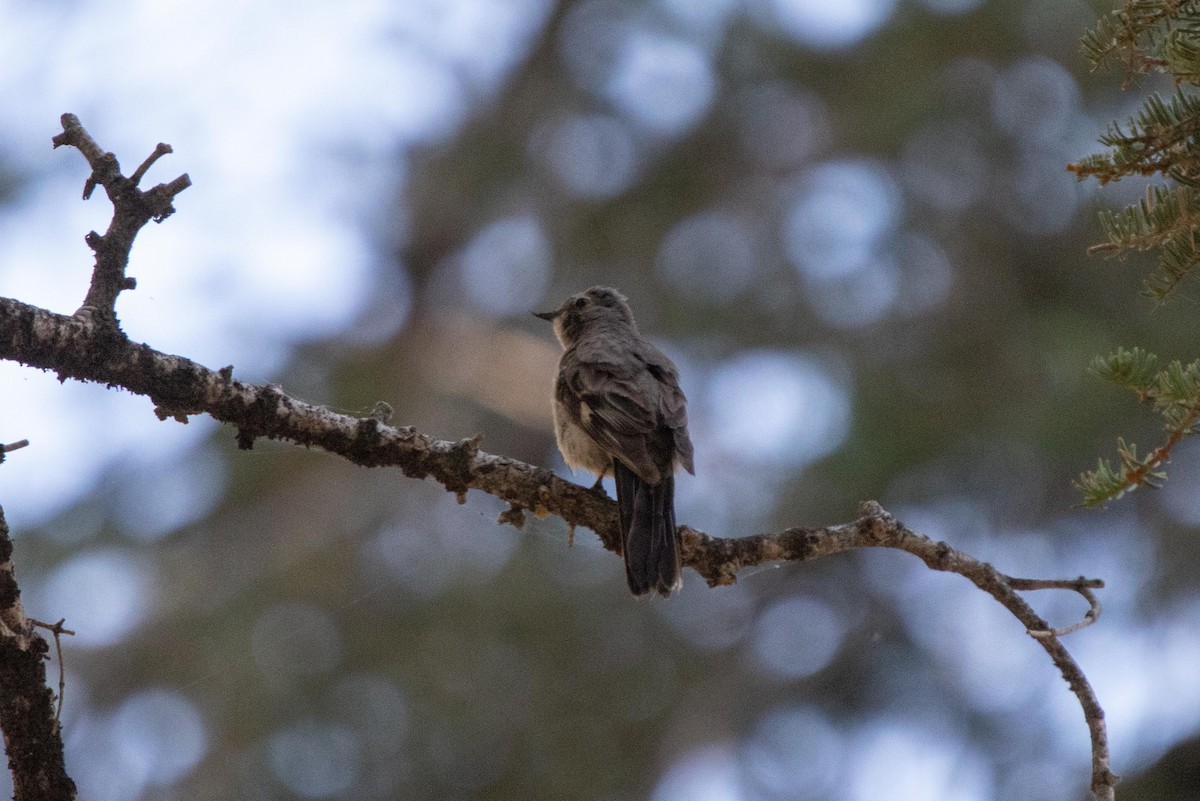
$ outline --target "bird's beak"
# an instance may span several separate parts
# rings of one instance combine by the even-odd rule
[[[558,314],[557,310],[553,311],[545,312],[533,312],[533,316],[534,316],[547,321],[552,321],[556,318]]]

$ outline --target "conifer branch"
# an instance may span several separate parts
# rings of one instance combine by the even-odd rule
[[[1179,91],[1166,100],[1156,93],[1149,95],[1137,116],[1129,119],[1123,128],[1114,121],[1098,142],[1112,149],[1112,153],[1091,155],[1068,168],[1080,178],[1095,177],[1103,184],[1131,175],[1152,175],[1161,173],[1181,182],[1194,186],[1198,166],[1192,149],[1195,138],[1200,132],[1200,97]]]
[[[1132,250],[1142,251],[1159,248],[1159,267],[1143,283],[1143,294],[1159,303],[1166,301],[1195,270],[1200,260],[1200,242],[1197,237],[1200,224],[1200,193],[1190,187],[1180,186],[1173,189],[1149,187],[1145,198],[1137,204],[1117,212],[1103,210],[1098,218],[1109,240],[1106,244],[1092,247],[1089,252],[1116,255]]]
[[[1138,455],[1136,445],[1119,438],[1117,447],[1118,466],[1105,459],[1099,459],[1095,470],[1082,473],[1075,483],[1083,495],[1085,506],[1098,506],[1117,499],[1140,486],[1158,487],[1167,477],[1162,467],[1169,461],[1172,450],[1186,436],[1194,433],[1200,417],[1200,359],[1184,366],[1180,361],[1172,361],[1163,369],[1159,369],[1157,357],[1138,348],[1119,349],[1107,357],[1096,357],[1091,368],[1092,372],[1118,385],[1134,391],[1142,403],[1151,403],[1163,418],[1166,435],[1164,442],[1143,456]]]
[[[1082,52],[1095,70],[1119,62],[1124,71],[1123,88],[1128,88],[1136,75],[1158,71],[1171,73],[1178,82],[1188,81],[1198,73],[1192,68],[1195,62],[1191,51],[1200,28],[1200,4],[1192,0],[1128,0],[1125,4],[1099,19],[1095,28],[1085,33],[1081,43]]]
[[[1080,178],[1095,177],[1102,184],[1128,176],[1160,173],[1176,182],[1176,186],[1149,186],[1142,201],[1119,211],[1102,210],[1098,219],[1109,241],[1089,248],[1089,252],[1118,256],[1130,251],[1158,250],[1158,266],[1144,282],[1144,294],[1159,303],[1165,301],[1195,270],[1200,261],[1200,152],[1194,144],[1200,140],[1200,97],[1177,96],[1167,103],[1152,95],[1141,118],[1130,122],[1132,131],[1127,133],[1114,124],[1101,141],[1115,148],[1112,153],[1089,156],[1068,168]],[[1150,122],[1146,116],[1151,114],[1170,116],[1175,122],[1166,121]]]
[[[1200,85],[1200,0],[1130,0],[1098,22],[1096,28],[1083,36],[1082,50],[1095,69],[1120,58],[1124,61],[1126,89],[1134,75],[1157,70],[1172,75],[1178,88],[1170,98],[1149,94],[1138,114],[1123,125],[1113,122],[1099,141],[1110,150],[1086,157],[1067,167],[1081,180],[1094,177],[1102,185],[1130,176],[1160,176],[1170,183],[1149,187],[1143,200],[1120,211],[1103,211],[1098,218],[1108,241],[1090,248],[1088,252],[1120,256],[1132,251],[1155,251],[1159,261],[1143,284],[1143,294],[1159,304],[1172,297],[1200,266],[1200,95],[1183,87]],[[1136,392],[1142,402],[1151,403],[1164,420],[1164,442],[1140,456],[1135,445],[1118,438],[1116,462],[1098,458],[1096,469],[1082,473],[1075,483],[1086,506],[1102,505],[1140,486],[1159,486],[1166,477],[1165,466],[1175,445],[1194,430],[1200,417],[1200,361],[1186,366],[1176,361],[1159,370],[1157,359],[1137,347],[1094,360],[1091,371]]]

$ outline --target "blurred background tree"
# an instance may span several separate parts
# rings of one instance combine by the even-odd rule
[[[1070,480],[1119,430],[1142,437],[1122,395],[1085,374],[1092,355],[1135,342],[1169,359],[1194,350],[1192,308],[1176,303],[1147,316],[1134,300],[1139,276],[1084,256],[1096,237],[1094,189],[1063,169],[1091,151],[1106,120],[1127,118],[1138,102],[1078,56],[1079,38],[1101,11],[1080,0],[768,0],[689,2],[457,0],[300,6],[271,1],[182,5],[85,1],[0,6],[0,294],[66,312],[81,300],[91,260],[81,235],[107,218],[106,203],[78,204],[79,158],[48,149],[60,112],[72,110],[116,153],[145,153],[160,139],[176,147],[164,170],[194,178],[174,217],[140,236],[131,266],[140,283],[117,307],[131,337],[358,414],[386,399],[400,422],[447,439],[485,433],[484,448],[565,471],[553,445],[548,400],[558,346],[530,314],[596,282],[622,288],[645,330],[678,361],[692,412],[698,476],[680,480],[679,519],[724,537],[853,518],[858,500],[876,498],[912,526],[1017,575],[1105,577],[1104,618],[1068,640],[1107,709],[1116,772],[1132,776],[1200,731],[1198,551],[1200,450],[1180,444],[1167,486],[1102,514],[1081,510]],[[1089,744],[1079,708],[1042,652],[990,598],[899,553],[865,553],[746,574],[735,588],[709,590],[690,573],[681,596],[661,604],[628,598],[619,560],[551,518],[517,531],[495,525],[499,502],[472,494],[463,508],[438,487],[268,442],[238,453],[232,432],[203,421],[157,422],[147,401],[0,363],[2,441],[33,441],[0,469],[0,484],[30,615],[71,625],[64,720],[70,770],[86,799],[487,798],[1050,800],[1085,796]],[[1076,620],[1080,601],[1068,594],[1033,599],[1053,622]],[[1130,781],[1121,798],[1192,798],[1185,770],[1157,796]],[[1123,180],[1100,195],[1106,207],[1134,201],[1145,184]]]

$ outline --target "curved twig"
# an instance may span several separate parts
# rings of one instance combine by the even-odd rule
[[[1040,630],[1028,630],[1029,634],[1036,638],[1065,636],[1092,625],[1099,617],[1102,610],[1099,600],[1091,590],[1105,587],[1103,581],[1081,577],[1071,580],[1057,580],[1009,578],[1010,586],[1017,590],[1028,591],[1047,589],[1070,589],[1080,594],[1089,604],[1089,609],[1079,621],[1066,627]]]
[[[29,623],[33,626],[48,630],[53,634],[59,673],[58,691],[54,717],[54,732],[58,731],[60,723],[63,700],[65,693],[65,665],[63,660],[61,644],[61,635],[75,636],[75,631],[64,628],[65,618],[60,618],[55,624],[49,624],[33,618],[28,618]]]

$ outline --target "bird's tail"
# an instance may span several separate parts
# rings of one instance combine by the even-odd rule
[[[621,525],[623,550],[629,588],[638,597],[654,591],[665,597],[682,586],[681,546],[677,533],[674,508],[674,476],[668,475],[657,486],[646,483],[619,460],[614,460],[614,471]]]

